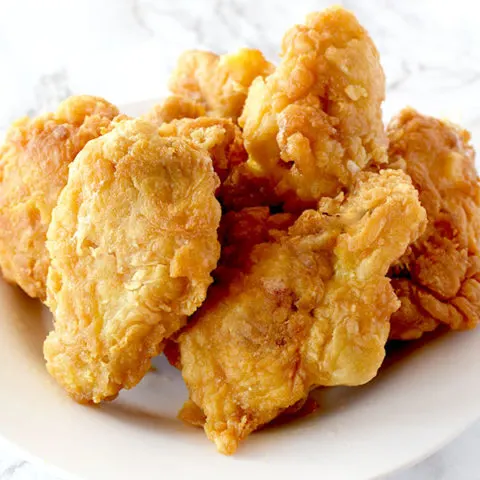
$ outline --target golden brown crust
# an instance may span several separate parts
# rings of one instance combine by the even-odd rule
[[[250,85],[257,76],[266,76],[272,71],[273,67],[258,50],[244,48],[235,53],[219,56],[211,52],[194,50],[183,53],[180,57],[176,68],[169,82],[170,89],[175,94],[187,97],[203,105],[209,116],[230,118],[235,120],[240,116]]]
[[[221,185],[217,191],[217,197],[225,211],[239,211],[246,208],[261,206],[274,206],[281,205],[282,201],[275,193],[273,186],[268,178],[253,175],[250,169],[246,167],[248,156],[244,146],[242,133],[239,127],[231,119],[212,117],[201,117],[193,119],[185,118],[162,124],[159,129],[159,135],[164,136],[177,136],[186,138],[207,151],[211,156],[214,168],[221,181]]]
[[[400,306],[385,275],[390,265],[404,253],[407,247],[425,228],[425,213],[408,176],[399,171],[386,170],[378,174],[363,174],[358,177],[359,184],[347,199],[327,203],[325,211],[306,210],[286,232],[284,228],[292,218],[283,217],[270,228],[266,210],[259,209],[230,214],[232,222],[225,222],[226,231],[221,231],[225,249],[229,243],[243,242],[247,254],[237,262],[240,253],[230,256],[228,275],[220,276],[220,281],[209,290],[209,297],[178,340],[183,375],[190,392],[190,399],[201,408],[206,418],[205,431],[221,452],[231,454],[236,450],[238,443],[254,430],[273,419],[288,408],[305,399],[311,388],[320,385],[357,385],[369,381],[376,373],[384,357],[384,345],[388,336],[390,315]],[[241,223],[254,226],[251,236],[264,242],[251,247]]]
[[[187,118],[175,120],[169,123],[165,123],[159,127],[159,134],[164,137],[173,136],[183,137],[191,141],[208,152],[212,159],[214,170],[222,181],[227,177],[232,170],[247,160],[247,154],[243,145],[243,141],[240,129],[233,121],[229,119],[210,117],[201,117],[194,119]]]
[[[222,217],[219,230],[219,240],[222,246],[219,264],[213,275],[216,281],[221,283],[229,280],[231,275],[236,275],[239,269],[246,271],[252,266],[250,257],[252,250],[256,245],[276,240],[286,233],[289,227],[293,225],[298,216],[287,213],[271,214],[268,207],[259,206],[226,213]]]
[[[239,269],[246,271],[250,268],[251,264],[250,256],[253,248],[259,244],[273,241],[283,235],[295,221],[297,216],[287,213],[270,214],[269,207],[250,207],[239,211],[231,211],[222,215],[218,232],[219,241],[221,245],[221,256],[217,267],[212,274],[215,284],[222,284],[230,281],[233,276],[237,275]],[[164,353],[171,365],[181,370],[180,353],[176,341],[179,335],[176,335],[166,342]],[[188,423],[187,418],[191,418],[191,411],[196,409],[190,404],[182,410],[180,417]]]
[[[381,106],[385,91],[385,80],[378,53],[371,39],[352,14],[340,8],[333,8],[308,16],[305,25],[297,25],[286,34],[283,40],[280,65],[269,77],[256,79],[252,84],[239,123],[243,127],[246,148],[250,156],[249,164],[258,175],[268,177],[275,186],[277,194],[293,209],[300,200],[300,210],[306,202],[312,206],[324,195],[333,196],[352,184],[357,173],[368,165],[386,162],[386,140],[381,115]]]
[[[220,218],[220,207],[214,196],[218,181],[208,156],[204,151],[181,139],[160,137],[155,126],[141,120],[126,120],[117,123],[111,132],[96,140],[88,143],[72,164],[67,185],[60,195],[48,232],[47,246],[52,259],[47,281],[48,291],[47,303],[55,317],[55,329],[46,340],[44,350],[48,370],[73,398],[81,402],[97,402],[114,397],[121,388],[130,388],[137,384],[149,369],[151,358],[161,352],[164,340],[185,324],[186,320],[204,300],[220,251],[217,239],[217,230]]]
[[[466,329],[475,327],[480,320],[480,265],[479,252],[480,230],[480,191],[479,180],[475,169],[474,152],[468,132],[452,124],[422,115],[412,109],[404,109],[389,125],[388,132],[390,143],[389,154],[391,163],[402,167],[410,175],[428,215],[428,226],[422,237],[418,239],[391,272],[392,282],[403,305],[392,317],[391,339],[414,339],[442,324],[454,329]]]
[[[267,177],[254,173],[250,167],[248,161],[231,169],[226,177],[222,182],[217,195],[225,211],[241,211],[242,209],[260,206],[284,208],[282,198],[277,195],[275,191],[275,184]],[[293,211],[301,211],[298,201]]]
[[[49,260],[45,245],[47,228],[58,196],[67,181],[69,165],[88,141],[101,135],[103,130],[118,113],[117,108],[101,98],[88,96],[71,97],[60,104],[56,112],[45,114],[33,119],[23,118],[14,123],[7,134],[5,143],[0,150],[0,263],[4,277],[9,281],[17,284],[32,297],[45,298],[46,289],[45,284]]]
[[[148,121],[159,126],[177,119],[190,118],[197,118],[205,115],[205,108],[200,104],[189,98],[177,95],[171,95],[165,99],[162,103],[155,105],[145,114],[143,118]]]

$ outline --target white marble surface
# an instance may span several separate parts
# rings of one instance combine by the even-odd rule
[[[205,48],[223,52],[246,46],[261,48],[269,58],[275,60],[281,35],[293,23],[301,21],[306,13],[327,6],[333,2],[320,0],[54,0],[0,0],[0,132],[15,118],[54,107],[59,100],[72,93],[90,93],[104,96],[117,104],[161,96],[165,90],[166,79],[179,53],[188,48]],[[379,0],[346,0],[339,3],[355,11],[377,43],[387,75],[388,93],[384,110],[386,119],[403,106],[409,104],[426,113],[448,117],[472,130],[474,143],[480,147],[480,31],[474,1],[410,0],[397,1]],[[389,480],[480,480],[480,466],[477,452],[480,447],[480,423],[477,423],[447,447],[417,466],[391,476]],[[54,479],[42,467],[32,465],[0,439],[0,480]]]

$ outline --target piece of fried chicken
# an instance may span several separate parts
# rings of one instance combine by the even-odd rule
[[[202,116],[194,119],[190,118],[175,119],[168,123],[160,123],[159,134],[165,137],[173,136],[186,138],[207,151],[211,157],[215,171],[219,176],[221,183],[217,191],[217,197],[225,211],[239,211],[247,208],[261,206],[275,206],[281,204],[281,199],[275,194],[274,189],[269,179],[251,174],[250,169],[246,167],[248,156],[244,146],[242,133],[239,127],[230,119],[224,118]]]
[[[218,232],[218,237],[221,247],[221,255],[217,267],[212,273],[215,283],[227,283],[248,263],[252,249],[259,244],[274,241],[293,225],[298,216],[288,213],[271,214],[269,208],[264,206],[246,208],[239,211],[231,211],[222,215]],[[178,345],[174,338],[170,338],[166,343],[164,352],[170,363],[177,368],[181,369],[179,358]],[[198,424],[199,421],[194,422],[184,419],[185,415],[192,420],[184,406],[182,410],[182,418],[188,423]],[[192,404],[191,412],[197,411],[199,417],[204,418],[203,414],[196,405]]]
[[[145,120],[160,126],[165,123],[180,119],[194,119],[206,115],[205,109],[202,105],[187,97],[176,95],[171,95],[162,102],[152,107],[143,117]]]
[[[163,123],[158,130],[159,134],[164,137],[182,137],[191,141],[208,152],[212,159],[214,169],[221,181],[224,181],[233,169],[247,160],[247,154],[244,147],[242,135],[240,129],[232,120],[224,118],[208,117],[203,116],[195,119],[185,118],[171,121],[170,123]]]
[[[408,252],[391,271],[392,284],[402,304],[400,309],[392,316],[390,337],[394,339],[415,339],[443,324],[453,329],[467,329],[475,327],[480,322],[480,261],[479,252],[480,230],[480,188],[478,176],[475,169],[475,153],[469,141],[470,134],[458,126],[423,115],[410,108],[402,111],[388,126],[390,163],[401,166],[410,175],[428,215],[428,225],[426,231],[411,247]]]
[[[221,453],[234,453],[239,442],[250,433],[306,397],[315,386],[360,385],[374,377],[384,357],[384,345],[388,337],[390,315],[400,306],[386,275],[391,264],[403,255],[409,244],[423,232],[426,216],[408,176],[401,171],[385,170],[380,173],[359,174],[358,184],[345,201],[339,199],[322,202],[321,210],[306,210],[286,233],[277,228],[273,240],[254,246],[236,268],[227,271],[224,280],[210,288],[207,300],[178,339],[181,369],[192,400],[205,415],[205,431]],[[185,407],[194,412],[191,402]],[[193,412],[194,420],[201,418]]]
[[[156,126],[142,120],[121,120],[107,134],[87,144],[71,165],[68,181],[58,200],[48,232],[47,248],[52,259],[47,282],[47,304],[55,316],[54,329],[45,341],[44,350],[48,370],[73,398],[80,402],[97,402],[115,397],[119,390],[135,386],[149,369],[151,358],[162,352],[164,340],[185,324],[187,319],[203,302],[220,254],[217,232],[221,214],[219,204],[214,195],[218,180],[209,157],[203,150],[182,139],[159,137]]]
[[[211,52],[194,50],[183,53],[180,57],[176,68],[169,82],[169,88],[173,93],[190,99],[204,106],[208,116],[231,118],[234,122],[241,114],[249,88],[255,78],[259,76],[265,76],[272,72],[273,66],[267,61],[259,50],[243,48],[237,52],[220,56]]]
[[[213,274],[216,282],[226,282],[231,275],[236,275],[238,270],[243,268],[248,264],[251,252],[256,245],[275,241],[283,235],[296,221],[298,216],[288,213],[271,214],[268,207],[249,207],[239,211],[231,211],[222,216],[219,229],[219,240],[221,244],[221,257],[217,268]]]
[[[382,121],[381,106],[385,93],[385,80],[378,53],[366,30],[360,26],[354,15],[341,8],[329,8],[325,12],[309,14],[305,24],[293,27],[283,38],[280,64],[272,74],[266,78],[258,77],[252,84],[239,122],[242,127],[252,173],[269,178],[277,193],[287,204],[288,209],[301,209],[308,205],[314,207],[322,196],[334,196],[352,185],[358,172],[370,164],[381,164],[387,161],[387,143]]]
[[[101,98],[89,96],[73,96],[62,102],[56,112],[45,114],[33,119],[25,117],[15,122],[7,132],[5,144],[0,148],[0,265],[5,279],[20,286],[30,297],[38,297],[43,300],[46,294],[46,279],[49,262],[48,253],[45,246],[46,234],[50,221],[52,210],[56,204],[58,196],[67,181],[69,165],[87,142],[99,136],[118,113],[117,108]]]

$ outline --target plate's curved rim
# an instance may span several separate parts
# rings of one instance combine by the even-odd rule
[[[391,474],[404,472],[410,468],[414,467],[449,445],[467,431],[469,427],[480,420],[480,412],[475,417],[466,422],[448,437],[443,439],[426,451],[422,452],[416,457],[406,463],[402,463],[394,466],[389,470],[370,477],[357,478],[357,480],[379,480]],[[55,465],[53,461],[45,461],[33,453],[7,438],[0,431],[0,439],[4,441],[15,453],[36,468],[42,469],[46,474],[50,475],[59,480],[85,480],[77,474],[69,472],[63,468]],[[171,470],[168,474],[175,474]],[[215,479],[215,476],[211,476],[210,479]]]
[[[404,472],[410,468],[420,464],[445,448],[446,448],[453,442],[464,434],[472,426],[478,421],[480,420],[480,413],[470,421],[464,422],[466,423],[450,436],[443,439],[430,449],[417,457],[412,459],[411,461],[395,467],[391,470],[364,480],[379,480],[384,476]]]

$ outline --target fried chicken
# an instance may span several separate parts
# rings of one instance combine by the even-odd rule
[[[290,227],[294,224],[298,216],[287,213],[271,214],[268,207],[251,207],[238,211],[231,211],[222,216],[219,231],[219,240],[221,244],[221,256],[217,267],[213,274],[216,284],[222,284],[227,283],[238,274],[239,270],[246,269],[250,262],[250,257],[252,250],[256,245],[275,241],[287,232]]]
[[[55,317],[54,328],[45,342],[44,351],[48,370],[75,400],[82,402],[97,402],[115,397],[121,388],[130,388],[136,385],[150,368],[151,358],[163,351],[164,340],[185,324],[187,319],[203,302],[220,254],[217,232],[220,219],[220,207],[214,195],[218,182],[209,157],[203,150],[182,139],[159,137],[156,126],[141,120],[121,120],[110,132],[86,145],[71,165],[68,182],[58,200],[48,232],[47,248],[52,259],[47,282],[47,303]]]
[[[67,181],[69,165],[87,142],[101,135],[102,131],[118,113],[117,108],[101,98],[88,96],[71,97],[60,104],[56,112],[45,114],[33,119],[25,117],[15,122],[7,132],[5,144],[0,149],[0,265],[5,279],[20,286],[30,297],[38,297],[43,300],[46,293],[46,279],[49,261],[45,243],[52,210],[56,204],[58,196]]]
[[[223,135],[220,130],[211,128],[202,142],[213,156],[213,160],[217,167],[221,164],[228,165],[228,169],[216,168],[217,173],[221,176],[222,184],[217,195],[226,210],[239,210],[250,207],[276,205],[282,202],[274,192],[274,188],[270,179],[252,174],[253,170],[242,165],[247,159],[240,130],[234,132],[235,139],[233,143],[234,162],[227,151],[228,161],[224,159],[220,162],[211,147],[212,140],[217,150],[220,145],[231,142],[230,127],[225,124],[230,118],[232,123],[236,122],[242,111],[249,88],[256,77],[264,77],[273,72],[274,67],[266,60],[261,52],[257,50],[244,48],[235,53],[220,56],[207,51],[187,51],[179,58],[177,67],[170,80],[170,90],[185,101],[190,100],[194,106],[202,106],[208,116],[214,117],[217,121],[209,123],[212,128],[215,122],[222,128],[226,128],[225,141],[219,139]],[[166,106],[160,106],[151,111],[146,117],[158,124],[166,120],[165,110],[171,110]],[[178,132],[180,136],[185,135],[185,128]],[[192,108],[187,117],[194,117]],[[162,134],[167,134],[168,128],[166,126]],[[202,123],[207,124],[206,120],[198,120]],[[176,107],[174,111],[181,110]]]
[[[276,207],[281,210],[285,210],[282,198],[276,193],[275,184],[267,177],[253,172],[251,167],[248,161],[236,166],[229,171],[225,179],[223,180],[217,195],[225,211],[238,211],[259,206]],[[299,211],[298,205],[292,211]]]
[[[403,168],[410,175],[428,215],[428,225],[426,231],[411,247],[407,253],[391,271],[392,284],[402,304],[400,309],[392,316],[390,337],[394,339],[415,339],[441,325],[446,325],[453,330],[474,328],[480,322],[480,263],[479,252],[480,230],[480,188],[478,176],[475,170],[474,151],[469,142],[470,136],[468,132],[452,124],[422,115],[411,109],[404,109],[388,126],[390,162]]]
[[[214,278],[218,280],[225,280],[225,272],[231,272],[235,273],[238,269],[242,269],[248,263],[251,251],[256,245],[274,241],[291,227],[298,217],[289,213],[283,213],[271,214],[269,208],[258,206],[244,209],[240,211],[231,211],[222,216],[219,229],[219,238],[222,248],[219,264],[214,273]]]
[[[244,48],[235,53],[219,56],[211,52],[201,51],[188,51],[182,54],[169,83],[170,90],[177,95],[187,97],[204,106],[209,116],[230,118],[235,121],[241,114],[248,90],[254,79],[259,76],[266,76],[273,70],[273,66],[266,60],[260,51]]]
[[[162,124],[159,129],[159,134],[165,137],[174,136],[183,137],[191,141],[208,152],[212,159],[214,170],[223,182],[229,174],[234,168],[247,160],[247,154],[244,148],[241,132],[238,126],[229,119],[209,117],[201,117],[194,119],[185,118]]]
[[[159,134],[165,137],[172,136],[185,137],[207,151],[211,157],[215,171],[221,180],[221,184],[217,191],[217,196],[225,211],[239,211],[246,208],[261,206],[281,206],[281,200],[275,193],[272,185],[268,179],[253,175],[249,168],[245,168],[248,156],[244,146],[242,133],[239,127],[230,119],[211,117],[201,117],[193,119],[184,118],[161,124]]]
[[[250,157],[249,164],[253,173],[269,179],[278,195],[286,202],[289,209],[301,209],[307,206],[315,207],[318,200],[324,196],[334,196],[352,185],[358,172],[370,164],[381,164],[387,161],[387,144],[382,121],[381,106],[385,93],[385,80],[378,53],[368,34],[359,24],[353,14],[341,8],[330,8],[321,13],[314,13],[308,16],[305,25],[294,26],[283,38],[280,64],[272,74],[265,78],[257,77],[252,84],[239,122],[243,129],[245,145]]]
[[[277,228],[271,240],[248,248],[248,256],[227,273],[226,280],[211,287],[207,300],[178,339],[182,373],[190,393],[190,398],[204,413],[206,434],[223,454],[232,454],[245,436],[304,399],[315,386],[360,385],[374,377],[384,357],[384,347],[389,331],[389,317],[400,306],[386,275],[390,266],[423,231],[426,216],[409,178],[402,171],[386,170],[379,174],[367,173],[357,176],[358,185],[344,202],[342,196],[321,202],[320,211],[306,210],[286,232]],[[185,405],[196,422],[202,417],[195,413],[190,402]]]
[[[238,271],[248,264],[251,251],[257,244],[273,241],[290,227],[298,217],[288,213],[270,214],[269,207],[252,207],[237,211],[232,211],[222,215],[218,232],[218,236],[221,247],[221,256],[217,266],[212,275],[216,283],[228,282]],[[180,370],[178,345],[174,338],[167,340],[164,353],[171,364]],[[181,414],[186,414],[183,408]],[[199,409],[192,406],[192,410]]]
[[[151,110],[146,113],[143,117],[146,120],[159,126],[177,119],[190,118],[196,118],[206,115],[205,109],[202,105],[189,98],[177,95],[171,95],[165,99],[162,103],[153,106]]]

